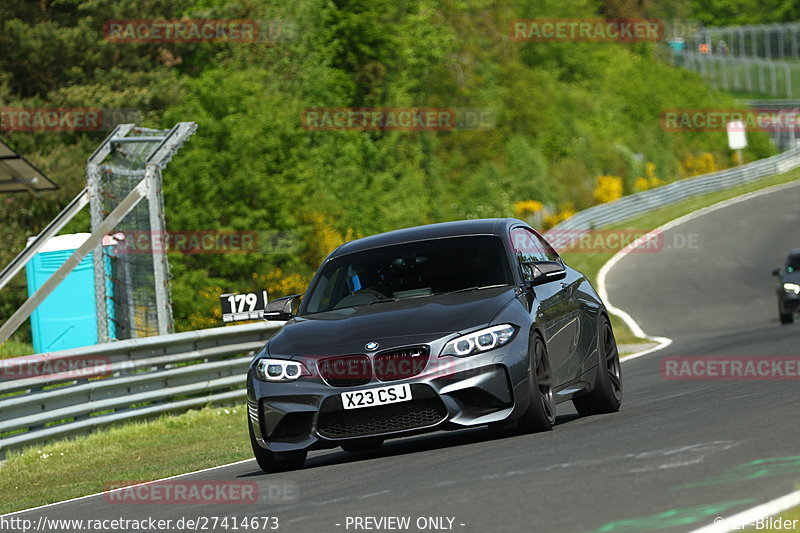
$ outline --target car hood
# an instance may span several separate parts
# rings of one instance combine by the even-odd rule
[[[379,342],[380,350],[410,344],[430,342],[445,335],[473,330],[487,324],[507,305],[515,298],[515,289],[510,286],[459,293],[413,298],[318,313],[296,318],[288,322],[268,343],[268,353],[273,356],[319,356],[364,353],[366,342]]]
[[[800,270],[795,272],[784,272],[782,279],[782,283],[791,283],[800,284]]]

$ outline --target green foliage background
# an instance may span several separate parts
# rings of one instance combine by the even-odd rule
[[[680,177],[680,162],[689,155],[710,151],[723,165],[730,162],[724,133],[668,133],[659,128],[659,116],[665,108],[736,107],[732,97],[710,90],[695,74],[668,66],[655,43],[519,43],[508,40],[509,21],[516,18],[627,16],[694,19],[707,23],[765,22],[798,18],[797,5],[789,0],[678,0],[663,2],[612,0],[441,0],[5,0],[0,6],[0,107],[71,107],[134,108],[143,112],[142,126],[168,127],[179,121],[196,121],[200,128],[166,170],[164,183],[168,230],[254,230],[279,239],[262,239],[262,254],[172,256],[174,310],[179,330],[212,324],[218,290],[248,290],[267,284],[275,296],[302,284],[329,250],[343,240],[396,228],[446,220],[511,215],[514,201],[533,199],[553,208],[590,206],[595,177],[607,174],[622,176],[628,193],[646,163],[655,163],[658,176],[666,182]],[[62,190],[33,197],[22,194],[0,196],[0,264],[6,264],[84,185],[84,161],[107,133],[1,132],[4,139],[59,183]],[[306,107],[472,107],[488,109],[496,116],[496,127],[487,131],[411,132],[307,131],[299,121]],[[103,39],[103,22],[112,19],[260,19],[274,23],[271,43],[117,44]],[[4,320],[25,298],[24,275],[0,294],[0,320]],[[765,137],[755,135],[745,157],[752,160],[773,153]],[[73,222],[67,231],[86,231],[88,215]]]

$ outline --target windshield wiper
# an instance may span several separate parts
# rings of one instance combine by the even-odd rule
[[[436,295],[446,295],[463,292],[467,292],[479,290],[509,286],[509,284],[496,284],[492,285],[473,286],[455,290],[441,293],[437,293]]]
[[[371,302],[365,305],[371,305],[380,303],[391,302],[395,302],[400,300],[397,298],[382,298]]]
[[[447,295],[456,293],[474,291],[493,288],[504,287],[509,286],[509,284],[495,284],[491,285],[487,285],[473,286],[441,293],[429,294],[421,295],[402,299],[409,299],[434,296]],[[400,300],[400,298],[382,298],[364,305],[371,305],[388,302],[395,302]]]

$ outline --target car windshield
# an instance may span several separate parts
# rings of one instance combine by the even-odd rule
[[[795,255],[790,255],[787,259],[786,268],[786,272],[796,272],[800,271],[800,254]]]
[[[508,285],[514,282],[506,253],[500,238],[493,236],[466,236],[413,242],[377,248],[342,256],[333,260],[325,265],[307,299],[306,307],[301,314],[308,314],[402,299],[429,296],[456,291]]]

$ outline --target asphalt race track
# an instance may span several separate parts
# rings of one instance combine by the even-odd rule
[[[771,269],[781,265],[788,249],[800,247],[800,184],[713,211],[664,233],[662,250],[627,254],[608,275],[607,287],[611,303],[629,312],[647,333],[675,339],[669,348],[623,363],[625,398],[620,413],[580,419],[569,404],[561,404],[555,431],[529,436],[494,436],[483,430],[437,434],[388,442],[381,451],[352,454],[339,451],[314,452],[301,471],[275,475],[262,474],[253,460],[180,478],[180,482],[216,480],[259,483],[261,503],[216,505],[122,504],[97,496],[14,515],[21,518],[171,518],[275,516],[284,532],[357,531],[349,517],[410,517],[409,531],[418,531],[419,518],[446,517],[439,529],[469,532],[512,531],[573,532],[688,531],[711,524],[718,515],[730,515],[791,492],[800,487],[800,424],[797,417],[800,383],[796,380],[672,380],[661,377],[661,358],[679,356],[800,356],[800,324],[779,325]]]

